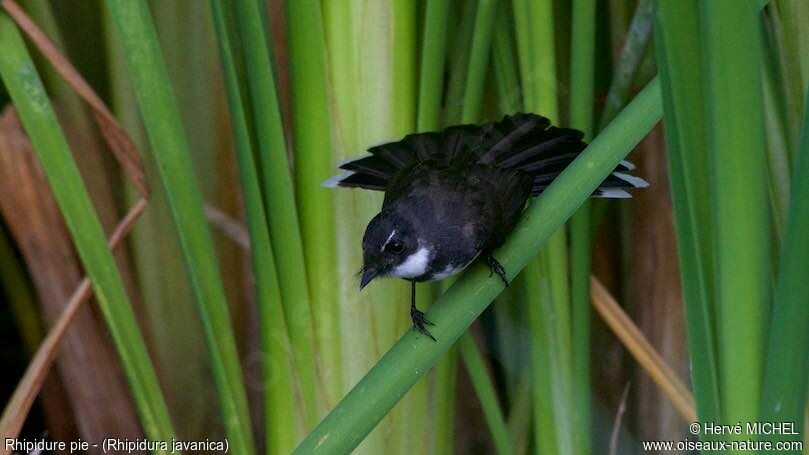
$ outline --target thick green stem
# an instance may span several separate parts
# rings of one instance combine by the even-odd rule
[[[788,222],[782,252],[770,326],[762,395],[762,422],[794,422],[796,432],[800,432],[804,427],[807,386],[809,379],[809,313],[805,304],[809,299],[809,269],[806,265],[806,259],[809,255],[809,203],[809,126],[809,108],[804,115],[804,123],[801,144],[792,185]],[[773,435],[773,440],[800,441],[799,435]],[[784,453],[773,450],[767,453]]]
[[[714,205],[716,276],[715,298],[718,312],[720,399],[723,423],[752,422],[758,421],[763,366],[765,325],[771,297],[771,267],[768,193],[761,82],[761,54],[758,10],[755,4],[730,0],[713,0],[700,3],[704,46],[705,79],[709,152],[712,158]],[[747,439],[747,435],[730,435],[734,439]]]
[[[338,306],[335,220],[333,195],[320,184],[332,175],[333,163],[327,86],[325,37],[320,2],[316,0],[297,0],[285,3],[288,29],[290,59],[289,64],[292,104],[292,126],[295,157],[295,173],[296,195],[300,217],[304,255],[311,301],[297,301],[285,302],[290,336],[296,355],[296,361],[302,370],[300,377],[303,398],[306,405],[308,425],[313,425],[319,416],[317,388],[318,379],[315,364],[315,336],[324,341],[336,335],[325,331],[328,327],[338,327]]]
[[[572,367],[575,404],[575,428],[586,429],[591,428],[590,338],[590,274],[591,268],[590,201],[583,204],[570,223],[571,287],[571,317]],[[585,133],[585,140],[589,140],[593,135],[595,35],[596,23],[596,0],[575,0],[573,4],[571,62],[570,125],[581,130]],[[579,453],[585,455],[591,454],[592,438],[592,431],[584,431],[578,439]]]
[[[706,126],[707,122],[703,104],[704,98],[701,35],[698,18],[699,1],[694,0],[673,2],[659,1],[657,5],[656,24],[656,52],[661,81],[666,127],[667,156],[684,300],[692,378],[698,413],[701,421],[717,422],[720,418],[718,356],[715,309],[713,305],[713,224],[711,220],[711,193],[705,190],[709,187],[710,167],[707,152]]]

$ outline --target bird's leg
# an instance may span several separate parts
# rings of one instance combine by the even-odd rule
[[[498,275],[506,287],[508,287],[509,283],[506,277],[505,269],[504,268],[491,253],[485,255],[484,259],[486,263],[490,269],[490,277],[495,273]]]
[[[433,323],[426,319],[424,313],[418,310],[416,306],[416,282],[411,280],[411,303],[410,314],[414,329],[435,341],[437,341],[426,328],[425,325],[434,325]]]

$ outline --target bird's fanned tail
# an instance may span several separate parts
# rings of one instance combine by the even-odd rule
[[[515,169],[528,174],[533,178],[531,196],[537,196],[583,151],[587,144],[582,139],[584,134],[576,129],[553,127],[548,119],[534,114],[519,113],[511,116],[505,116],[501,121],[479,125],[463,125],[450,127],[439,133],[434,132],[411,134],[399,141],[383,144],[369,149],[370,155],[340,163],[339,168],[348,171],[324,182],[324,186],[356,187],[381,191],[385,190],[395,174],[422,162],[432,162],[449,167],[474,163],[508,169]],[[593,194],[594,197],[617,198],[631,197],[626,189],[647,187],[648,183],[641,178],[630,174],[634,167],[631,163],[623,161],[604,181]]]

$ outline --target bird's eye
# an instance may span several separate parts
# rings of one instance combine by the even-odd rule
[[[386,245],[385,250],[392,253],[397,254],[401,253],[403,251],[404,247],[403,243],[400,241],[396,240],[392,240]]]

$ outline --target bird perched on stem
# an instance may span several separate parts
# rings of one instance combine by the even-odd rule
[[[491,253],[503,243],[517,222],[529,198],[539,195],[586,147],[579,130],[553,127],[548,119],[534,114],[518,113],[491,124],[451,126],[441,132],[410,134],[401,140],[369,148],[370,155],[344,162],[338,167],[347,171],[324,182],[327,187],[354,187],[385,192],[381,212],[368,223],[362,242],[363,256],[360,290],[377,277],[398,277],[411,281],[411,317],[414,329],[435,340],[425,326],[432,325],[415,306],[415,282],[438,280],[457,274],[477,258],[482,259],[507,287],[506,271]],[[628,174],[635,166],[623,161],[593,193],[594,197],[619,198],[631,197],[625,189],[649,186],[643,179]]]

